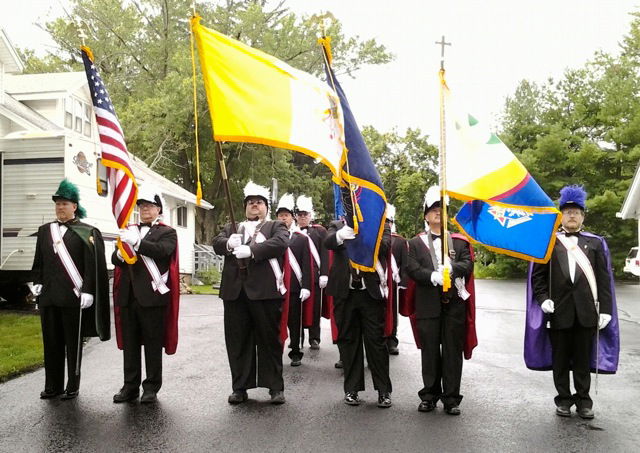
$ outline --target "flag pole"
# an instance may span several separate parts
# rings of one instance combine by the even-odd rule
[[[222,181],[223,188],[227,202],[228,213],[230,224],[230,232],[233,234],[237,233],[237,227],[234,212],[233,205],[225,162],[220,142],[216,140],[214,134],[216,157]],[[245,278],[247,274],[247,264],[246,259],[239,259],[237,260],[241,278]],[[190,30],[192,39],[194,36],[193,22],[199,17],[197,14],[194,0],[192,4],[193,13]],[[192,50],[191,54],[193,70],[195,71],[195,40],[193,38],[191,42]],[[196,94],[194,90],[194,98]],[[213,123],[211,127],[215,127]],[[194,75],[194,82],[195,80],[195,73]]]
[[[441,55],[439,75],[440,87],[440,147],[439,152],[440,170],[439,174],[441,217],[441,253],[443,268],[443,292],[449,291],[451,284],[451,278],[449,270],[446,266],[446,261],[449,255],[448,244],[448,220],[446,200],[446,127],[445,104],[445,92],[447,88],[445,77],[444,56],[445,46],[452,44],[447,43],[443,34],[441,41],[435,43],[441,46]]]

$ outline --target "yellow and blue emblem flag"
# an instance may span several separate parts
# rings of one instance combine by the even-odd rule
[[[329,167],[337,180],[344,150],[344,141],[340,101],[334,92],[318,79],[305,72],[298,70],[270,55],[200,24],[200,16],[191,19],[192,28],[197,44],[214,133],[214,139],[218,141],[245,142],[262,144],[301,152],[317,159]]]
[[[452,145],[447,148],[447,192],[454,198],[467,201],[456,216],[454,222],[465,236],[493,251],[536,262],[548,262],[555,242],[555,233],[562,217],[553,202],[537,183],[523,165],[500,139],[472,115],[468,114],[455,118]]]

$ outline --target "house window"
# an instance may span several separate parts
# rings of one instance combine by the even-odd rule
[[[139,209],[137,205],[136,205],[131,215],[129,222],[131,224],[138,224],[140,220]]]
[[[84,123],[84,128],[83,132],[86,137],[91,137],[91,124],[92,110],[91,106],[87,104],[83,104],[84,108],[84,113],[83,117]]]
[[[74,128],[75,132],[82,133],[83,119],[84,110],[83,103],[78,100],[74,100]]]
[[[97,162],[97,179],[98,177],[97,186],[97,190],[99,195],[105,198],[108,194],[107,168],[107,167],[102,164],[102,159],[98,157]]]
[[[72,129],[73,127],[73,102],[71,98],[66,98],[64,104],[65,109],[64,124],[65,128]]]
[[[187,207],[183,206],[181,206],[176,209],[176,222],[177,226],[183,227],[187,228]]]

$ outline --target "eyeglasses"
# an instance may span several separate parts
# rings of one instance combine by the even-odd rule
[[[566,209],[562,211],[563,216],[564,215],[571,216],[578,216],[583,214],[583,212],[581,209],[573,208],[569,208],[571,209]]]
[[[255,199],[251,200],[248,200],[247,203],[249,205],[259,205],[264,204],[264,200],[260,199]]]
[[[310,213],[308,212],[301,211],[303,212],[298,212],[297,215],[299,217],[306,217],[310,215]]]

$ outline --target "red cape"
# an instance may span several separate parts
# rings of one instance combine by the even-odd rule
[[[170,301],[166,308],[164,332],[164,348],[167,355],[175,354],[178,342],[178,324],[180,293],[179,257],[178,248],[178,243],[170,260],[169,269],[169,273],[167,285],[169,287],[171,296]],[[123,349],[122,329],[120,319],[120,307],[114,303],[114,315],[117,345],[119,349]],[[114,302],[118,297],[122,268],[115,266],[114,273],[113,294]]]
[[[465,359],[469,360],[472,356],[472,351],[478,344],[477,336],[475,326],[475,289],[474,274],[472,273],[466,282],[466,288],[470,295],[466,302],[466,311],[465,328],[466,332],[463,351]],[[408,277],[408,286],[404,296],[399,302],[399,313],[407,318],[409,316],[417,348],[421,348],[419,337],[417,330],[417,321],[415,317],[415,304],[416,282]],[[461,239],[469,243],[467,238],[460,234],[452,233],[452,238]],[[474,254],[473,247],[470,245],[471,258],[474,259]],[[425,234],[421,232],[418,236]]]

